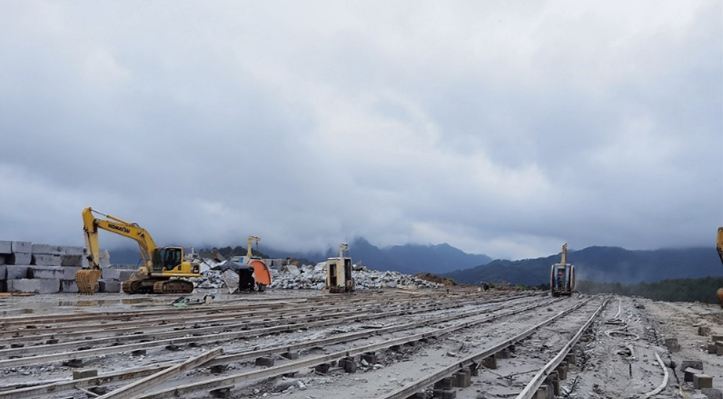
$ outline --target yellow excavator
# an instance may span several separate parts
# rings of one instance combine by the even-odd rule
[[[717,234],[717,241],[716,246],[718,254],[722,263],[723,263],[723,227],[719,227]],[[723,288],[719,288],[717,291],[717,296],[720,304],[723,309]]]
[[[138,224],[125,221],[119,218],[96,211],[89,207],[82,211],[89,269],[79,270],[76,274],[76,281],[80,292],[86,294],[94,294],[97,290],[97,283],[101,275],[99,260],[100,250],[98,236],[99,229],[108,231],[134,240],[138,244],[143,263],[139,269],[126,281],[122,282],[122,290],[128,294],[143,294],[147,293],[164,294],[185,294],[193,292],[194,286],[192,282],[179,278],[190,278],[199,277],[199,265],[193,264],[185,259],[183,247],[158,247],[149,232]],[[104,216],[96,219],[95,215]]]

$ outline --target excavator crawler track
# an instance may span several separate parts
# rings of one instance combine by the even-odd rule
[[[134,279],[132,278],[122,283],[122,291],[128,294],[188,294],[192,293],[194,289],[193,283],[189,281],[178,279],[166,279],[150,278]]]

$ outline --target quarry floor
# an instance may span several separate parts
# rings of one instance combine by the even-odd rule
[[[96,398],[95,392],[112,391],[170,366],[222,347],[225,357],[165,380],[133,397],[210,397],[251,398],[270,397],[309,398],[390,398],[400,390],[535,325],[553,319],[514,346],[514,350],[496,359],[496,368],[480,368],[467,387],[450,388],[458,398],[514,398],[524,389],[535,373],[556,355],[607,298],[607,303],[574,348],[575,359],[570,361],[567,378],[560,381],[560,398],[641,398],[661,384],[665,375],[656,358],[656,352],[667,366],[668,382],[656,398],[694,398],[701,393],[683,380],[682,361],[701,361],[704,373],[713,378],[713,388],[723,389],[723,357],[706,351],[712,335],[723,335],[723,313],[718,306],[695,303],[669,303],[638,298],[576,295],[570,298],[553,298],[541,291],[483,291],[457,288],[408,290],[391,289],[362,291],[349,295],[310,290],[269,290],[265,293],[229,295],[220,290],[197,291],[189,297],[191,303],[180,308],[171,304],[178,296],[107,294],[92,295],[62,294],[2,297],[0,306],[0,398],[44,397],[55,398]],[[337,359],[314,360],[346,351],[354,358],[355,370],[349,373]],[[99,376],[112,376],[104,380],[72,375],[80,370],[95,370]],[[369,347],[376,356],[365,358],[354,350]],[[671,338],[677,339],[680,348],[665,346]],[[707,336],[698,335],[701,326],[711,329]],[[273,364],[259,364],[256,358],[269,358]],[[213,302],[201,303],[205,295],[214,295]],[[212,364],[223,364],[222,370],[210,371]],[[419,388],[431,396],[431,384]],[[199,388],[184,388],[174,393],[173,389],[198,384]],[[284,358],[286,352],[296,352],[298,357]],[[228,387],[229,391],[210,393],[214,389]],[[74,368],[69,359],[82,363]]]

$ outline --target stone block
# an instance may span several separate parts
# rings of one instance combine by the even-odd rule
[[[693,380],[694,389],[712,388],[712,377],[705,374],[695,374]]]
[[[12,250],[11,241],[0,241],[0,254],[8,254],[12,253]]]
[[[30,253],[25,253],[15,252],[5,256],[5,263],[9,265],[30,265],[31,263],[32,257]]]
[[[79,267],[82,266],[83,262],[83,255],[61,255],[61,265],[64,266],[75,266]]]
[[[70,256],[83,256],[85,252],[83,247],[66,246],[62,246],[60,247],[61,251],[61,255]]]
[[[33,255],[37,254],[52,255],[61,255],[62,253],[61,247],[45,244],[31,244],[31,251]]]
[[[6,278],[7,273],[6,270],[6,265],[0,265],[0,280],[5,280]]]
[[[435,383],[434,386],[435,389],[443,390],[447,390],[451,389],[454,385],[454,379],[451,377],[445,377]]]
[[[256,358],[255,363],[256,366],[261,366],[270,367],[274,365],[274,359],[270,357],[258,357],[260,358]]]
[[[7,284],[6,280],[0,280],[0,292],[7,292]],[[2,349],[1,347],[0,345],[0,349]]]
[[[698,335],[702,336],[706,336],[710,335],[711,331],[711,328],[707,326],[699,326],[698,331]]]
[[[83,379],[86,378],[97,377],[98,374],[97,369],[83,369],[79,370],[73,370],[73,380]]]
[[[58,279],[65,278],[64,275],[65,275],[64,268],[60,266],[30,266],[28,269],[28,278],[39,279],[52,279],[56,278]]]
[[[455,386],[458,387],[463,388],[467,387],[471,385],[471,373],[467,370],[460,370],[453,375],[454,383]]]
[[[703,388],[702,390],[701,388],[701,393],[705,395],[708,399],[723,399],[723,393],[720,389],[712,388]]]
[[[716,352],[714,352],[718,355],[723,355],[723,342],[719,341],[717,341],[715,342],[716,348]]]
[[[63,269],[63,276],[59,278],[66,280],[75,280],[77,271],[81,270],[83,268],[79,267],[75,267],[68,266],[64,267],[60,267]]]
[[[719,341],[723,342],[723,335],[712,335],[711,338],[712,341],[715,342]]]
[[[100,292],[111,293],[116,293],[120,292],[121,285],[120,281],[116,280],[109,280],[103,279],[98,281],[99,285],[99,290]]]
[[[692,367],[688,367],[683,370],[684,376],[684,381],[687,382],[693,382],[694,380],[694,375],[697,374],[701,374],[703,373],[702,369],[697,369]]]
[[[32,254],[32,264],[36,265],[53,266],[61,266],[61,262],[62,260],[60,255]]]
[[[483,359],[482,363],[481,363],[484,368],[491,369],[496,369],[497,367],[497,360],[494,356],[490,356],[484,359]]]
[[[6,255],[2,254],[0,254],[0,265],[4,265],[6,262]]]
[[[12,253],[25,253],[30,254],[32,251],[32,244],[31,242],[21,241],[12,241],[11,245],[11,249]]]
[[[456,397],[456,391],[452,390],[435,389],[433,390],[434,396],[434,398],[447,399],[455,399]]]
[[[44,294],[59,292],[60,286],[60,279],[18,279],[16,280],[7,280],[8,290],[10,292],[28,292]]]
[[[118,280],[125,281],[121,279],[120,273],[120,269],[108,267],[102,269],[102,276],[104,279],[111,280]]]
[[[6,280],[11,280],[24,279],[28,277],[28,268],[31,266],[25,265],[5,265],[5,273],[4,275]]]
[[[60,280],[60,292],[69,293],[77,293],[79,292],[76,280],[70,280],[62,279],[64,280]]]

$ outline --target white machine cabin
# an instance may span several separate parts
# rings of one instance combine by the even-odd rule
[[[341,243],[338,257],[328,258],[326,262],[326,287],[330,292],[335,293],[350,292],[354,290],[354,281],[352,275],[352,261],[350,257],[345,256],[345,252],[349,249],[347,243]]]

